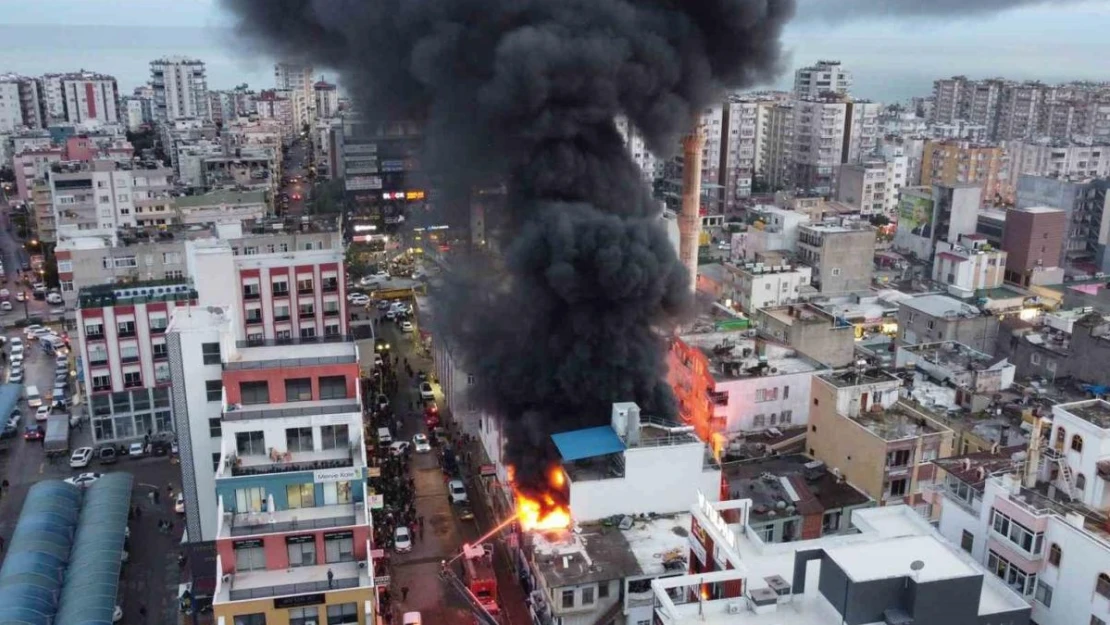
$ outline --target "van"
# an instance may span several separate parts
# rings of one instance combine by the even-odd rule
[[[42,405],[42,398],[40,393],[36,386],[30,385],[25,387],[25,396],[29,407],[36,408]]]
[[[68,348],[66,347],[64,339],[58,336],[50,335],[40,337],[39,342],[41,347],[44,352],[51,356],[57,357],[61,356],[63,357],[68,354]]]
[[[386,427],[382,427],[378,429],[378,440],[380,445],[390,445],[393,441],[392,436],[389,429]]]

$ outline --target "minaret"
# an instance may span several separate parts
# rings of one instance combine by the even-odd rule
[[[698,252],[700,237],[700,212],[702,152],[706,139],[705,135],[697,125],[699,120],[695,120],[695,130],[683,138],[683,150],[684,156],[682,202],[678,221],[680,236],[680,260],[686,267],[689,274],[691,291],[695,291],[698,266]]]

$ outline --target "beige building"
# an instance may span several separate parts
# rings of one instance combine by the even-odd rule
[[[931,461],[951,454],[954,434],[949,427],[898,400],[903,381],[887,371],[851,368],[816,376],[811,386],[810,426],[806,446],[810,455],[823,462],[831,469],[883,505],[904,503],[925,511],[930,507],[925,491],[935,478],[936,470]]]
[[[1003,148],[997,146],[981,145],[965,141],[952,140],[928,141],[923,154],[921,179],[923,185],[937,184],[947,186],[974,184],[982,186],[982,203],[986,206],[1014,202],[1014,189],[1010,183],[1009,158]]]
[[[804,224],[798,230],[797,255],[801,261],[813,267],[812,283],[823,294],[840,294],[869,289],[874,272],[875,230],[866,222],[841,219],[841,223]]]

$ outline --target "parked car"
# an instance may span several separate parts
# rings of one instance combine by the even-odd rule
[[[23,436],[25,440],[32,441],[43,440],[45,433],[45,429],[41,426],[26,426]]]
[[[185,514],[185,504],[183,496],[183,493],[178,493],[175,498],[174,505],[175,512],[178,514]]]
[[[93,457],[94,451],[92,447],[81,447],[74,450],[70,457],[70,468],[83,468],[87,467]]]
[[[0,311],[10,311],[14,309],[11,302],[7,300],[2,300],[4,301],[0,301]]]
[[[22,413],[18,409],[14,409],[11,413],[7,422],[7,425],[11,427],[18,427],[22,422]]]
[[[421,399],[425,401],[431,400],[435,400],[435,395],[432,387],[429,382],[421,382],[419,387]]]
[[[139,442],[135,442],[130,444],[127,451],[129,456],[133,459],[137,459],[142,457],[145,453],[144,444]]]
[[[29,340],[33,340],[36,334],[41,330],[45,329],[42,325],[36,324],[32,324],[24,327],[24,336]]]
[[[418,453],[427,453],[431,451],[431,447],[427,436],[423,434],[419,433],[413,436],[413,448]]]
[[[111,464],[116,464],[118,457],[115,447],[111,445],[104,445],[98,450],[97,454],[100,464],[104,465]]]
[[[459,504],[468,503],[468,495],[465,486],[461,480],[455,479],[449,482],[448,485],[449,494],[448,495],[450,503],[455,504]]]
[[[9,424],[4,426],[2,430],[0,430],[0,440],[5,440],[15,438],[19,434],[18,426],[13,426]]]
[[[47,420],[50,414],[50,405],[42,404],[36,409],[35,418],[36,422],[43,422]]]
[[[401,322],[400,327],[402,331],[408,333],[414,331],[414,326],[409,320],[405,320]]]
[[[403,455],[410,445],[407,441],[397,441],[390,444],[390,454],[394,456],[399,456]]]
[[[409,528],[403,525],[399,525],[395,530],[394,535],[394,548],[397,553],[406,553],[412,551],[412,538]]]
[[[82,473],[78,475],[64,480],[67,483],[82,488],[90,486],[98,480],[101,475],[98,473]]]
[[[462,505],[457,508],[458,512],[458,516],[460,520],[474,520],[474,515],[473,511],[469,505]]]

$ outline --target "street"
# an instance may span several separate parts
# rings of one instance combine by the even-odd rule
[[[290,216],[301,216],[305,211],[306,195],[310,195],[311,183],[305,179],[307,173],[308,139],[298,138],[286,151],[283,169],[283,176],[290,180],[296,179],[296,182],[291,182],[282,186],[282,192],[288,194],[289,200],[285,206],[284,213]]]

